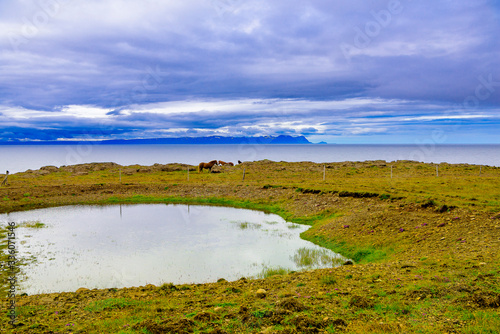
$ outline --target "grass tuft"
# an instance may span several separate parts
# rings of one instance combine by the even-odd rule
[[[279,266],[277,267],[264,267],[260,274],[256,276],[259,278],[266,278],[277,275],[286,275],[290,273],[291,271],[292,270]]]
[[[142,303],[138,301],[120,298],[116,299],[115,297],[110,299],[106,299],[102,300],[94,301],[88,304],[84,309],[89,312],[101,312],[106,310],[121,309],[128,307],[136,306]]]

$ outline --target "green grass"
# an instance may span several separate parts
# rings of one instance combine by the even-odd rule
[[[279,266],[277,267],[264,267],[260,274],[256,276],[259,278],[267,278],[276,275],[286,275],[290,273],[291,271],[292,270]]]
[[[337,280],[336,277],[328,275],[324,276],[322,276],[320,280],[321,284],[326,285],[335,285],[337,284]]]
[[[482,311],[474,311],[470,316],[469,320],[473,323],[469,325],[464,329],[464,333],[485,334],[489,334],[498,333],[500,326],[500,314]]]
[[[144,304],[143,302],[121,298],[112,298],[108,299],[100,300],[89,303],[85,310],[91,312],[101,312],[106,310],[121,309],[129,307],[136,307],[137,305]]]
[[[315,235],[311,236],[306,233],[301,236],[305,239],[318,245],[329,249],[337,253],[341,254],[345,257],[351,259],[357,263],[364,263],[379,262],[385,259],[394,252],[393,248],[389,246],[384,247],[366,246],[354,246],[342,241],[328,240],[321,236]]]

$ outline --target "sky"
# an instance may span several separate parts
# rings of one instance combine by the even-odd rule
[[[12,0],[0,2],[0,141],[83,140],[218,136],[304,136],[312,142],[351,144],[459,144],[500,143],[500,0],[441,0],[429,1],[395,0],[272,0]]]

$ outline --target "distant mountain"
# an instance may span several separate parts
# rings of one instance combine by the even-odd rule
[[[220,136],[198,137],[163,138],[141,139],[128,139],[92,141],[58,141],[6,142],[0,142],[0,145],[65,145],[80,144],[84,143],[93,144],[119,145],[130,144],[173,144],[177,145],[184,144],[312,144],[303,136],[296,136],[280,135],[278,136],[242,137],[228,137]]]

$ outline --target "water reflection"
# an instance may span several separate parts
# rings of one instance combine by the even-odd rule
[[[0,222],[14,221],[18,224],[19,256],[30,260],[29,265],[23,268],[24,273],[19,292],[35,293],[73,291],[81,287],[102,288],[137,286],[151,283],[157,285],[170,282],[175,284],[212,282],[222,277],[229,280],[258,275],[263,267],[282,267],[294,270],[334,266],[337,255],[303,240],[298,236],[309,227],[287,223],[278,216],[250,210],[220,207],[152,204],[96,206],[75,206],[52,208],[0,215]]]
[[[333,267],[341,265],[346,259],[337,256],[337,254],[332,254],[332,252],[326,249],[319,249],[307,247],[302,247],[297,250],[294,255],[290,257],[298,268],[303,269],[321,268],[328,267]]]

